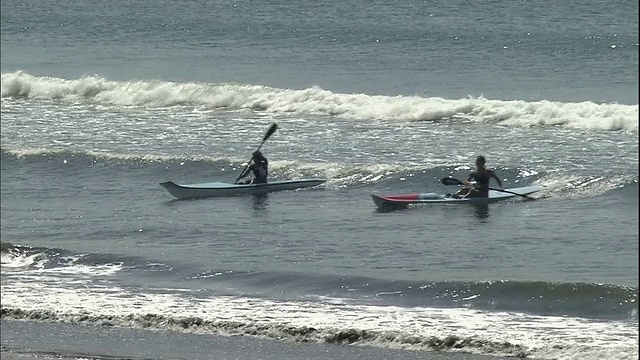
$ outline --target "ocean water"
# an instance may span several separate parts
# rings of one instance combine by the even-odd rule
[[[1,275],[2,354],[52,358],[221,359],[494,359],[512,357],[535,359],[638,359],[638,3],[630,0],[543,3],[535,1],[469,3],[462,1],[357,2],[211,1],[2,1],[1,6]],[[483,155],[508,187],[541,185],[534,202],[516,198],[482,207],[459,205],[413,207],[393,212],[377,211],[371,193],[455,192],[438,181],[445,176],[466,177],[477,155]],[[158,183],[233,182],[273,123],[279,128],[261,148],[270,161],[270,179],[324,178],[328,182],[319,188],[246,196],[177,201]]]

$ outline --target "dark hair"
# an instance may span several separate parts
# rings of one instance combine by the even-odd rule
[[[266,158],[263,155],[260,151],[255,151],[252,156],[253,159],[262,161],[262,160]]]
[[[476,162],[481,161],[483,164],[486,163],[486,160],[484,156],[477,156],[476,161]]]

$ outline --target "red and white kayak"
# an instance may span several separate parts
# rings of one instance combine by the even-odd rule
[[[477,197],[459,198],[455,197],[451,194],[423,193],[392,195],[385,195],[371,194],[374,202],[379,208],[388,207],[403,207],[414,204],[484,204],[509,199],[521,195],[528,195],[541,190],[541,186],[528,186],[526,187],[504,189],[506,192],[495,190],[489,190],[488,197]]]

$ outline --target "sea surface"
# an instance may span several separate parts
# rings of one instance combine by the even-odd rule
[[[638,2],[630,0],[596,1],[350,1],[105,1],[1,0],[1,74],[1,351],[3,358],[124,359],[410,359],[474,360],[513,357],[532,359],[638,359]],[[541,185],[534,201],[516,198],[482,207],[463,205],[418,206],[396,211],[378,211],[370,194],[451,193],[458,188],[441,184],[441,177],[466,178],[477,155],[483,155],[508,188]],[[158,183],[233,182],[274,122],[279,128],[261,147],[270,162],[270,180],[322,178],[328,181],[318,188],[236,197],[176,200]]]

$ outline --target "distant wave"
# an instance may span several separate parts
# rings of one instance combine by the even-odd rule
[[[59,158],[81,158],[85,160],[95,161],[102,160],[108,161],[133,163],[140,162],[153,163],[178,161],[209,162],[227,162],[236,163],[248,160],[246,158],[235,158],[203,156],[193,155],[166,155],[138,153],[121,153],[85,150],[75,150],[55,148],[17,148],[15,149],[1,148],[0,152],[4,155],[18,158],[33,159],[37,161],[42,159]]]
[[[73,80],[49,77],[38,77],[20,71],[2,74],[1,93],[3,98],[54,100],[75,103],[90,103],[114,106],[168,107],[177,106],[201,107],[205,109],[248,110],[277,114],[293,114],[315,116],[334,116],[356,120],[407,121],[449,121],[499,124],[513,126],[558,126],[580,129],[638,131],[638,105],[600,104],[590,102],[568,103],[544,100],[535,102],[491,100],[484,98],[448,99],[436,97],[406,96],[375,96],[363,94],[340,94],[314,87],[305,89],[282,89],[265,86],[228,83],[179,83],[159,81],[111,81],[99,76],[87,76]]]

